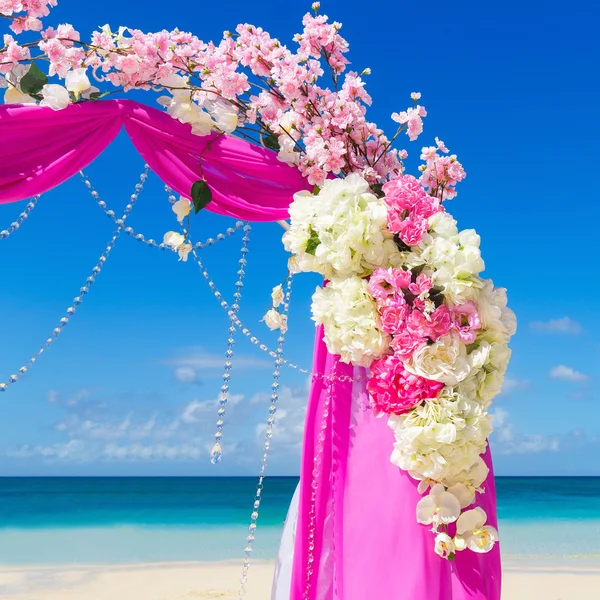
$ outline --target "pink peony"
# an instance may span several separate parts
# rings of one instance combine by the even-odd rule
[[[452,320],[453,324],[456,329],[461,340],[467,344],[473,343],[477,335],[476,331],[481,328],[481,321],[475,304],[472,300],[465,303],[452,309]]]
[[[371,366],[371,377],[367,385],[367,389],[370,393],[372,406],[377,414],[401,414],[410,411],[413,407],[427,399],[435,398],[444,386],[441,382],[433,381],[414,375],[405,370],[403,363],[397,356],[389,355],[374,362]]]
[[[442,305],[429,315],[424,313],[419,310],[413,310],[407,321],[407,329],[414,336],[422,338],[428,338],[435,342],[441,337],[449,333],[453,325],[452,317],[450,311],[447,306]]]

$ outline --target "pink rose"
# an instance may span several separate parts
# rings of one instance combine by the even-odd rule
[[[396,355],[403,360],[409,360],[417,349],[426,344],[427,338],[418,335],[406,329],[393,337],[391,345]]]
[[[389,334],[398,334],[405,326],[405,322],[410,310],[402,295],[401,297],[389,298],[381,302],[379,306],[380,314],[380,324],[383,331]]]
[[[451,314],[447,306],[442,305],[429,315],[424,313],[419,310],[413,310],[407,321],[407,329],[412,335],[423,338],[428,338],[435,342],[441,337],[449,333],[453,325]]]
[[[424,274],[420,274],[417,278],[415,282],[410,284],[408,290],[417,296],[428,293],[432,289],[433,285],[433,278],[430,276]]]
[[[379,268],[374,271],[369,280],[368,287],[369,294],[377,299],[384,299],[400,292],[402,288],[407,289],[410,283],[412,275],[410,271],[405,271],[401,269],[390,268],[388,269]]]
[[[405,370],[403,363],[397,356],[390,355],[374,362],[371,366],[371,377],[367,385],[371,398],[371,404],[377,414],[404,414],[425,400],[436,397],[444,386],[443,383],[429,380],[412,374]]]
[[[477,309],[477,307],[473,301],[469,301],[452,309],[452,320],[453,324],[456,329],[461,340],[467,344],[473,343],[477,336],[476,331],[481,328],[481,321]]]

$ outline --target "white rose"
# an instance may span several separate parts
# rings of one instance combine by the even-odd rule
[[[71,102],[70,96],[68,90],[63,86],[56,84],[45,84],[40,92],[44,99],[40,102],[40,106],[49,107],[55,110],[61,110],[67,107]]]
[[[87,76],[85,68],[80,68],[68,72],[65,79],[65,85],[68,90],[77,94],[80,94],[90,88],[91,84],[89,79]]]
[[[513,312],[507,308],[507,301],[506,290],[503,288],[495,288],[491,280],[482,280],[481,284],[481,288],[475,299],[478,307],[478,311],[483,327],[497,332],[504,336],[506,342],[516,331],[517,325],[516,318]]]
[[[185,242],[185,237],[181,234],[173,231],[169,231],[164,235],[163,239],[163,243],[169,246],[174,249],[176,249],[180,246]]]
[[[471,371],[471,366],[465,345],[460,339],[456,332],[452,332],[431,345],[425,345],[417,350],[405,365],[406,370],[414,374],[432,380],[439,381],[447,385],[455,385],[466,379]]]

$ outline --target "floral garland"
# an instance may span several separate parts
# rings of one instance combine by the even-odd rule
[[[322,274],[329,282],[313,294],[312,318],[324,327],[324,339],[329,351],[348,363],[371,368],[368,385],[373,411],[386,418],[396,438],[390,461],[419,481],[418,490],[424,496],[415,508],[418,522],[432,526],[437,554],[452,561],[459,550],[489,551],[499,537],[481,508],[470,509],[489,472],[482,458],[491,431],[490,402],[500,392],[510,353],[507,344],[516,329],[516,318],[507,307],[506,292],[479,276],[484,269],[479,248],[479,236],[472,230],[459,231],[443,203],[456,196],[456,186],[466,175],[462,165],[437,137],[435,146],[422,148],[419,179],[405,173],[403,162],[409,153],[392,147],[403,131],[412,142],[422,133],[426,109],[419,104],[420,93],[410,94],[414,105],[390,117],[399,126],[391,139],[365,116],[371,101],[363,79],[371,69],[346,73],[348,44],[340,34],[341,25],[319,14],[319,1],[313,4],[314,14],[306,14],[295,52],[253,24],[240,24],[216,45],[179,30],[148,33],[120,26],[115,33],[107,24],[85,41],[69,23],[43,29],[42,20],[58,0],[0,0],[0,16],[9,20],[12,33],[41,32],[41,38],[21,43],[7,33],[0,48],[0,88],[5,87],[5,104],[38,103],[58,111],[73,103],[95,101],[115,92],[165,90],[158,101],[172,117],[188,124],[196,135],[233,134],[274,150],[281,161],[297,167],[315,190],[297,193],[290,208],[291,225],[282,240],[290,254],[289,272],[312,271]],[[200,179],[173,207],[184,233],[168,232],[163,240],[186,261],[191,248],[189,217],[212,201],[208,183]],[[264,320],[270,328],[288,328],[282,310],[282,287],[273,290],[272,305]],[[321,83],[325,72],[330,76],[333,90]]]

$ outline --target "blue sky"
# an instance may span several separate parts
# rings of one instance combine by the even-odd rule
[[[474,227],[481,234],[487,276],[506,288],[520,324],[504,393],[496,401],[497,429],[492,442],[498,474],[599,474],[600,428],[598,298],[594,295],[597,249],[594,227],[600,218],[595,144],[599,138],[597,60],[593,18],[582,18],[583,3],[572,3],[569,13],[548,3],[543,14],[533,4],[511,1],[496,5],[467,1],[459,4],[376,2],[371,12],[338,0],[323,2],[323,12],[343,23],[355,70],[373,69],[367,86],[375,101],[370,117],[389,131],[391,113],[405,108],[411,91],[421,91],[429,113],[422,138],[406,148],[414,155],[437,134],[462,161],[469,175],[449,207],[462,228]],[[56,342],[28,374],[0,398],[0,475],[63,474],[183,474],[187,475],[250,474],[257,472],[273,364],[270,358],[241,338],[236,345],[232,381],[232,402],[226,418],[224,463],[215,468],[208,462],[229,323],[193,263],[178,263],[175,255],[149,248],[123,235],[84,302]],[[4,381],[43,343],[87,278],[114,230],[77,177],[43,197],[21,229],[0,244],[0,378]],[[288,44],[310,3],[264,1],[260,3],[190,3],[184,10],[164,11],[164,3],[137,0],[88,3],[62,0],[47,23],[71,22],[85,35],[106,22],[149,30],[179,27],[210,41],[244,20],[260,25]],[[277,339],[259,321],[268,304],[270,289],[284,277],[286,257],[280,243],[281,231],[274,223],[253,226],[240,318],[273,348]],[[296,474],[298,465],[307,377],[286,370],[282,378],[281,421],[273,446],[271,474]],[[122,211],[142,169],[142,161],[123,135],[86,172],[111,209]],[[319,278],[306,274],[295,279],[287,357],[309,367],[313,332],[309,319],[310,296]],[[159,239],[175,223],[159,181],[151,177],[128,223],[149,238]],[[203,253],[210,271],[225,294],[232,294],[242,237],[239,233]],[[203,212],[194,225],[196,237],[213,237],[231,225],[229,220]],[[0,229],[6,227],[25,206],[21,203],[0,206]]]

